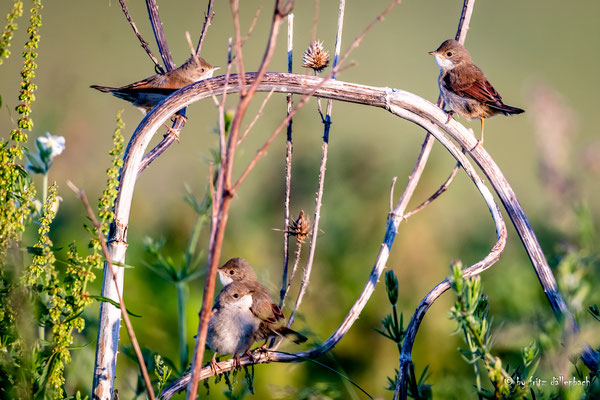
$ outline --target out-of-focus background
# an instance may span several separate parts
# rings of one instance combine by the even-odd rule
[[[556,0],[477,1],[465,45],[507,104],[527,109],[524,115],[492,118],[486,122],[485,148],[495,159],[515,191],[553,267],[564,253],[581,248],[580,228],[600,218],[600,139],[596,122],[600,29],[600,2],[593,0],[566,3]],[[116,1],[86,1],[67,5],[50,1],[43,10],[33,131],[29,141],[48,132],[66,137],[66,152],[56,159],[49,178],[58,182],[63,202],[53,226],[53,242],[61,248],[75,240],[81,248],[87,243],[84,210],[65,184],[67,179],[82,187],[93,200],[104,188],[116,112],[123,107],[126,141],[143,116],[134,107],[114,97],[89,89],[89,84],[120,86],[154,74],[153,65],[135,38]],[[400,195],[423,141],[424,131],[381,110],[335,102],[321,224],[311,283],[294,327],[310,337],[309,343],[325,340],[345,316],[364,285],[383,238],[392,178],[397,175],[396,198]],[[178,360],[175,288],[145,266],[151,257],[144,250],[144,238],[164,239],[167,253],[180,258],[196,218],[184,201],[187,186],[201,199],[206,188],[211,150],[217,148],[217,109],[210,99],[190,106],[181,139],[143,173],[136,186],[128,234],[128,247],[125,293],[128,308],[143,316],[132,321],[141,345],[174,360]],[[407,321],[423,296],[449,274],[448,264],[456,258],[469,265],[485,256],[493,245],[496,233],[485,204],[468,179],[460,174],[445,195],[401,226],[387,266],[399,275],[401,309]],[[463,1],[405,1],[374,27],[351,57],[357,65],[340,73],[339,80],[406,90],[436,102],[438,69],[428,52],[455,33]],[[281,135],[233,199],[221,261],[241,255],[254,265],[260,278],[275,296],[281,281],[282,247],[282,210],[285,137]],[[517,361],[519,349],[540,335],[554,317],[514,229],[509,225],[509,240],[502,259],[482,276],[494,321],[495,353]],[[373,396],[388,397],[386,376],[392,376],[399,363],[395,345],[375,331],[390,308],[382,281],[355,326],[331,353],[319,360],[344,372]],[[447,293],[435,304],[421,326],[413,354],[417,371],[429,365],[435,398],[473,397],[473,371],[456,350],[463,343],[448,315],[454,297]],[[312,363],[261,365],[256,367],[256,398],[302,398],[309,388],[325,387],[329,398],[363,398],[335,374]],[[312,219],[323,128],[313,99],[294,119],[294,150],[292,215],[303,209]],[[188,31],[196,42],[203,23],[206,1],[159,2],[164,29],[175,60],[179,65],[190,55],[184,32]],[[67,374],[67,389],[90,391],[98,315],[97,303],[86,311],[87,327],[76,344],[88,346],[74,352]],[[243,49],[246,71],[255,71],[261,60],[271,20],[272,1],[241,1],[241,30],[247,31],[258,8],[262,9],[255,28]],[[238,152],[235,169],[238,174],[285,115],[285,97],[274,94],[264,113]],[[202,56],[214,65],[226,66],[228,38],[234,35],[228,2],[216,2],[216,15],[205,39]],[[21,58],[16,54],[2,65],[0,125],[7,134],[14,124]],[[389,4],[388,0],[347,1],[342,50]],[[294,40],[294,73],[308,73],[301,65],[302,53],[310,42],[315,10],[315,1],[296,1]],[[455,164],[445,150],[436,144],[415,197],[414,206],[438,188]],[[320,1],[317,37],[333,53],[338,1]],[[116,384],[122,398],[132,398],[137,384],[136,364],[120,353]],[[189,344],[193,347],[204,280],[192,281],[187,314]],[[129,2],[130,13],[158,56],[143,2]],[[284,23],[269,71],[286,71],[287,59]],[[24,19],[12,45],[16,52],[25,40]],[[257,95],[244,122],[248,125],[265,95]],[[583,280],[588,283],[599,280],[597,260]],[[225,384],[211,384],[211,397],[224,398]],[[590,291],[579,308],[598,301],[598,294]],[[540,374],[553,375],[551,362],[544,362]],[[460,121],[479,134],[479,121]],[[282,349],[292,351],[307,347],[287,343]],[[99,295],[100,271],[92,290]],[[237,97],[229,95],[228,106],[235,108]],[[207,248],[206,229],[199,246]],[[121,344],[130,345],[124,329]]]

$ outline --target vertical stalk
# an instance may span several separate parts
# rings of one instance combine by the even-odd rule
[[[181,373],[182,373],[186,370],[188,362],[188,347],[186,338],[187,336],[187,323],[186,321],[187,309],[186,305],[188,298],[189,291],[187,282],[183,281],[178,281],[176,284],[177,295],[178,317],[179,350]]]

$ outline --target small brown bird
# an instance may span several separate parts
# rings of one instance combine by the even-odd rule
[[[202,58],[198,57],[198,64],[195,57],[192,57],[183,64],[177,68],[162,74],[157,74],[143,80],[124,86],[116,88],[112,87],[94,85],[89,86],[102,92],[109,92],[115,96],[131,103],[145,114],[155,107],[158,103],[177,90],[183,87],[198,81],[212,77],[215,70],[220,69],[209,64]]]
[[[253,302],[250,308],[253,313],[261,322],[259,327],[254,337],[254,341],[267,341],[269,338],[277,336],[282,337],[289,337],[297,344],[305,342],[308,339],[303,335],[287,327],[285,317],[279,306],[274,303],[270,294],[258,281],[251,265],[244,258],[232,258],[219,268],[219,275],[222,283],[227,288],[230,284],[238,282],[247,285],[252,291]]]
[[[239,355],[248,354],[256,333],[259,328],[260,320],[254,315],[250,309],[253,301],[252,296],[253,292],[251,288],[243,283],[235,282],[223,288],[215,300],[208,326],[206,344],[214,352],[211,365],[215,373],[217,368],[216,363],[217,354],[233,354],[235,362],[239,365]]]
[[[434,56],[437,64],[441,67],[439,78],[439,87],[441,96],[446,106],[450,109],[448,121],[452,118],[453,111],[468,119],[477,118],[481,119],[481,138],[475,147],[483,143],[484,135],[484,119],[501,113],[507,115],[524,113],[523,109],[506,105],[502,102],[502,98],[489,82],[482,71],[473,62],[469,53],[458,41],[450,39],[442,43],[437,50],[428,53]]]

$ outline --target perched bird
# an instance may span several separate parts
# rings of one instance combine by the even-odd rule
[[[270,294],[258,281],[253,269],[249,263],[243,258],[232,258],[222,266],[218,270],[221,283],[227,287],[236,282],[245,284],[252,292],[252,296],[253,300],[250,308],[252,312],[260,321],[260,325],[255,335],[255,341],[265,340],[265,344],[268,339],[275,336],[284,337],[288,337],[297,344],[305,342],[308,339],[303,335],[287,327],[285,317],[279,306],[274,303]]]
[[[246,354],[254,342],[255,335],[259,328],[260,321],[250,309],[253,301],[252,297],[253,291],[249,286],[239,282],[235,282],[222,289],[215,301],[209,322],[206,342],[208,346],[214,353],[211,363],[212,368],[216,373],[216,360],[217,354],[233,354],[235,362],[239,365],[239,355]]]
[[[118,88],[112,87],[93,85],[89,87],[102,91],[110,93],[117,97],[127,101],[131,103],[145,114],[155,107],[158,103],[177,90],[183,87],[198,81],[212,77],[215,70],[220,68],[214,67],[200,57],[192,57],[183,64],[177,68],[162,74],[157,74],[143,80],[124,86]]]
[[[428,53],[434,56],[437,64],[441,67],[439,78],[439,87],[441,96],[446,106],[450,109],[448,121],[452,118],[453,111],[468,119],[477,118],[481,119],[481,138],[475,147],[483,143],[484,133],[484,119],[501,113],[507,115],[524,113],[523,109],[506,105],[502,102],[502,98],[489,82],[482,71],[473,62],[469,53],[458,41],[450,39],[442,43],[437,50]]]

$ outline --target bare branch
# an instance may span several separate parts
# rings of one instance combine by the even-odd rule
[[[202,30],[195,53],[196,57],[200,55],[205,36],[207,32],[213,18],[215,14],[213,11],[213,0],[208,0],[207,10],[205,14],[205,18]]]
[[[413,210],[403,215],[403,219],[406,220],[420,211],[436,199],[447,190],[449,186],[453,180],[456,176],[460,166],[459,164],[456,164],[450,174],[446,181],[440,186],[440,188]]]
[[[105,238],[103,234],[101,225],[97,219],[84,191],[75,186],[71,181],[67,180],[67,184],[81,201],[96,231],[96,236],[100,243],[105,259],[106,264],[113,272],[112,276],[116,286],[118,286],[116,278],[117,275],[114,271],[114,266],[111,260]],[[155,397],[152,386],[144,360],[142,355],[141,350],[128,315],[124,301],[119,290],[117,288],[118,301],[125,325],[137,358],[147,392],[151,400],[155,400]]]
[[[163,28],[158,11],[158,7],[155,0],[146,0],[147,9],[157,44],[162,58],[165,65],[166,70],[169,71],[173,70],[175,67],[164,33],[164,29]]]
[[[287,327],[291,326],[305,294],[309,283],[316,247],[319,229],[320,215],[321,210],[328,153],[329,136],[330,132],[333,99],[328,99],[325,118],[321,117],[324,127],[320,165],[318,181],[317,194],[315,200],[315,210],[313,220],[313,226],[309,248],[307,264],[305,268],[299,291],[294,308],[288,320]],[[339,57],[341,46],[345,8],[345,0],[340,0],[339,5],[334,61],[333,62],[331,79],[336,79]],[[321,114],[320,103],[318,100],[319,112]]]
[[[273,91],[270,91],[263,101],[259,109],[251,122],[246,129],[243,134],[238,141],[237,145],[239,146],[243,141],[246,137],[254,125],[262,115],[265,106],[273,93]]]
[[[134,33],[140,42],[142,46],[155,65],[155,68],[158,73],[164,73],[165,71],[151,50],[147,42],[143,38],[140,33],[135,23],[132,19],[126,4],[125,0],[119,0],[123,12],[134,32]]]
[[[285,301],[295,270],[292,271],[292,276],[288,278],[289,256],[289,240],[290,236],[288,232],[289,228],[290,216],[291,178],[293,150],[293,128],[292,130],[293,122],[291,118],[287,125],[286,151],[285,160],[285,183],[284,206],[284,226],[283,259],[282,282],[280,292],[280,298],[279,307],[283,308]],[[293,40],[294,14],[290,13],[287,17],[288,21],[287,54],[287,59],[288,73],[293,73]],[[293,97],[291,93],[286,94],[287,111],[286,111],[288,118],[293,108]],[[298,249],[296,261],[298,260],[300,248]],[[275,343],[271,340],[271,345]]]

